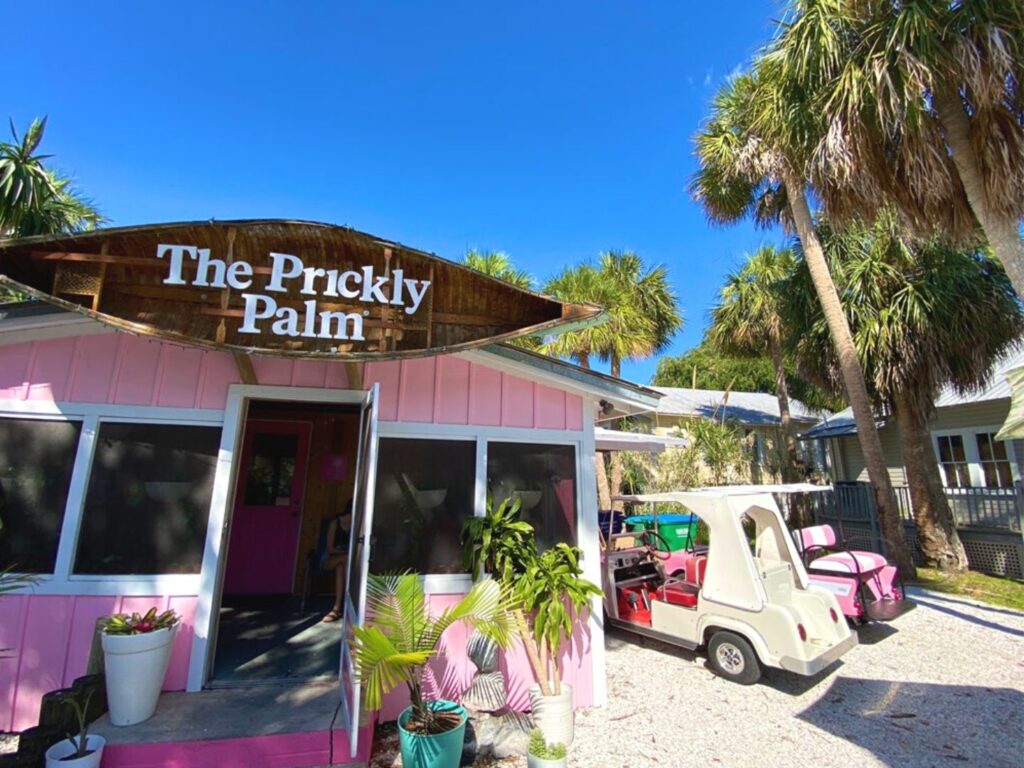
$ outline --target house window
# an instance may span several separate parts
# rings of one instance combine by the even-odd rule
[[[995,434],[987,432],[975,434],[977,444],[980,464],[985,487],[1009,488],[1013,486],[1012,474],[1005,441],[995,440]]]
[[[125,423],[101,423],[86,496],[74,570],[77,574],[194,574],[200,571],[221,431],[219,427]]]
[[[509,443],[489,442],[488,447],[487,480],[488,494],[496,504],[507,498],[521,498],[521,519],[531,524],[534,528],[538,546],[541,550],[560,542],[576,543],[576,490],[577,486],[575,449],[571,446],[524,443]]]
[[[70,481],[82,426],[76,422],[10,419],[1,419],[0,424],[0,570],[10,568],[18,572],[39,573],[53,573]]]
[[[449,440],[381,438],[379,442],[370,568],[374,574],[409,570],[423,574],[464,573],[459,537],[462,523],[474,514],[476,443],[472,440]]]
[[[969,466],[966,456],[963,437],[959,435],[941,435],[937,437],[940,465],[942,469],[947,487],[971,487]]]

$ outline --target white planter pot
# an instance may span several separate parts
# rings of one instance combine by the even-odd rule
[[[567,764],[567,758],[555,759],[546,759],[535,756],[528,753],[528,768],[566,768]]]
[[[70,760],[62,759],[74,753],[76,749],[66,738],[47,749],[45,754],[46,768],[99,768],[105,743],[104,737],[97,735],[91,734],[86,737],[87,747],[93,751],[82,757]]]
[[[539,685],[532,685],[529,691],[533,721],[548,743],[562,743],[567,747],[571,746],[574,736],[574,720],[573,691],[571,685],[562,683],[560,695],[545,696],[541,694]]]
[[[154,714],[168,666],[174,638],[179,625],[170,628],[137,635],[112,635],[102,634],[102,645],[104,653],[106,688],[111,723],[116,726],[132,725],[145,721]]]

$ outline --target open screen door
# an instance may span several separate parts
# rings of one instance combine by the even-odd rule
[[[344,726],[348,732],[352,758],[357,755],[360,718],[360,685],[356,680],[351,648],[354,635],[352,627],[361,626],[365,619],[367,574],[369,560],[377,466],[377,442],[379,385],[375,384],[366,394],[361,407],[360,427],[351,528],[350,547],[347,570],[343,633],[341,643],[340,678],[341,712]]]

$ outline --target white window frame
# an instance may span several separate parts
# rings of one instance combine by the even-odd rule
[[[989,433],[994,435],[1000,430],[1000,425],[974,427],[962,429],[953,429],[935,430],[931,432],[932,447],[939,465],[940,473],[944,488],[956,491],[957,487],[948,485],[945,469],[942,464],[938,438],[948,436],[960,436],[963,442],[965,458],[968,466],[971,488],[986,488],[985,477],[977,441],[977,435]],[[1012,481],[1016,483],[1021,480],[1018,469],[1016,452],[1012,441],[1004,441],[1011,472]]]

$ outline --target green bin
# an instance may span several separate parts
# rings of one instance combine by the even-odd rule
[[[628,530],[632,532],[641,532],[655,529],[655,519],[657,519],[657,531],[669,546],[669,551],[677,551],[685,549],[695,541],[697,531],[698,517],[690,514],[665,514],[663,515],[638,515],[627,517],[625,521]],[[663,546],[661,540],[650,536],[652,545],[659,549]]]

